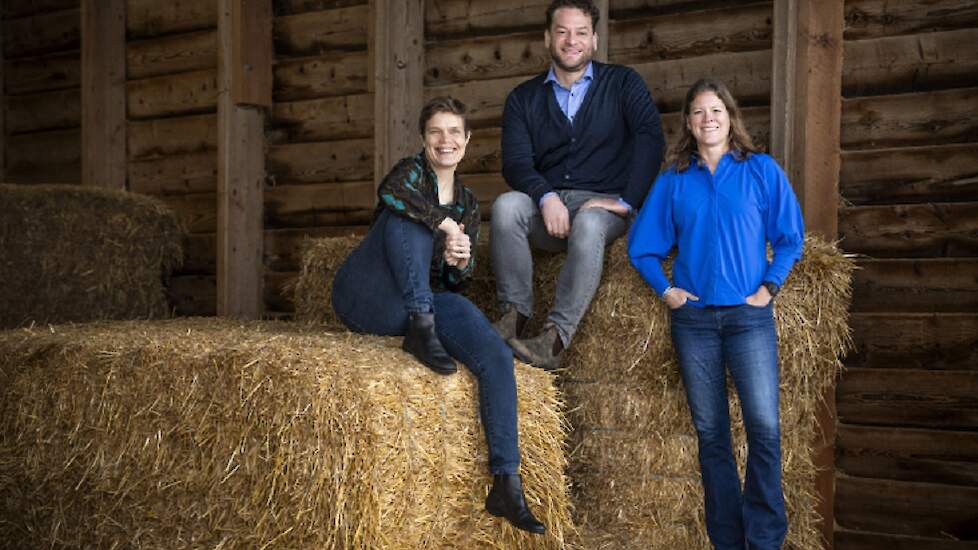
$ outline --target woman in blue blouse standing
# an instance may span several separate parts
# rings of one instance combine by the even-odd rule
[[[716,549],[780,549],[788,529],[781,483],[781,449],[779,415],[779,371],[772,301],[803,249],[804,231],[800,207],[783,171],[770,156],[758,152],[746,131],[737,104],[724,84],[711,80],[700,80],[687,93],[683,110],[684,127],[678,142],[670,154],[668,170],[660,174],[630,233],[629,253],[632,264],[671,310],[671,332],[697,436],[708,534]],[[740,398],[748,442],[746,478],[742,490],[732,449],[726,382],[728,370]],[[674,247],[678,248],[670,283],[661,265]],[[775,252],[769,263],[766,249],[769,242]]]
[[[494,482],[485,503],[488,513],[508,519],[516,527],[537,534],[546,530],[527,508],[519,472],[520,456],[517,427],[517,396],[512,352],[481,311],[461,294],[472,274],[475,259],[472,244],[478,240],[480,218],[477,200],[455,174],[471,135],[465,118],[466,108],[459,100],[443,97],[430,100],[421,113],[419,125],[424,150],[397,163],[378,188],[378,202],[373,225],[364,239],[339,268],[333,282],[332,305],[339,318],[353,331],[382,335],[404,335],[403,348],[436,373],[449,376],[457,371],[453,357],[467,366],[478,379],[480,414],[489,448],[489,466]]]

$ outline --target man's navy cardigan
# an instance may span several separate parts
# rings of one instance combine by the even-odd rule
[[[529,194],[537,204],[545,193],[559,189],[573,189],[619,194],[635,211],[639,210],[662,163],[665,145],[659,114],[642,79],[633,69],[623,66],[593,62],[594,77],[572,125],[561,110],[555,98],[551,83],[545,83],[546,73],[520,84],[507,97],[503,117],[502,146],[503,176],[511,188]]]

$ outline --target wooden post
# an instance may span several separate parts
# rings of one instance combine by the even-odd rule
[[[828,239],[836,239],[838,229],[838,192],[840,165],[841,88],[843,57],[843,0],[775,0],[771,114],[771,151],[784,167],[801,203],[807,231],[820,234]],[[820,472],[815,482],[820,501],[817,511],[824,518],[820,528],[827,549],[833,548],[834,516],[834,444],[836,423],[835,384],[824,395],[816,416],[822,429],[814,444],[815,464]]]
[[[374,94],[374,181],[376,186],[397,160],[417,152],[421,146],[417,122],[424,99],[424,0],[370,0],[371,21],[368,54],[372,68],[373,81],[371,90]]]
[[[81,184],[126,189],[126,0],[81,0]]]
[[[4,61],[3,48],[0,46],[0,183],[6,183],[6,161],[7,139],[5,119],[6,103],[6,91],[4,73]],[[5,15],[3,6],[0,4],[0,23]],[[3,45],[3,35],[2,24],[0,24],[0,45]]]
[[[271,0],[218,0],[219,47],[218,52],[219,93],[218,104],[218,146],[217,315],[244,318],[259,318],[263,310],[262,292],[263,272],[262,250],[263,238],[263,188],[265,177],[264,108],[271,105],[272,15]]]
[[[608,63],[609,53],[609,27],[610,17],[608,0],[597,0],[593,3],[599,9],[600,17],[598,24],[594,30],[598,36],[598,48],[594,56],[594,60],[604,63]]]

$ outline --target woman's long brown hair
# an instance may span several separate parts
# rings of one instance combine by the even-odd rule
[[[735,151],[739,157],[744,158],[759,151],[745,127],[739,106],[727,87],[721,81],[710,79],[699,79],[687,92],[682,111],[682,125],[678,141],[670,151],[666,162],[678,172],[682,172],[688,168],[693,154],[698,152],[697,142],[688,125],[691,104],[700,93],[711,91],[715,93],[724,104],[728,112],[730,121],[730,132],[728,139],[730,150]]]

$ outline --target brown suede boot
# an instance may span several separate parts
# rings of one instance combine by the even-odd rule
[[[560,368],[560,361],[563,351],[563,343],[555,326],[547,323],[540,335],[533,338],[523,339],[514,339],[508,342],[515,355],[522,361],[535,367],[550,371]]]
[[[508,303],[504,303],[499,306],[502,314],[498,320],[493,325],[493,327],[503,340],[508,342],[513,339],[522,337],[528,318],[517,311],[516,307]]]

